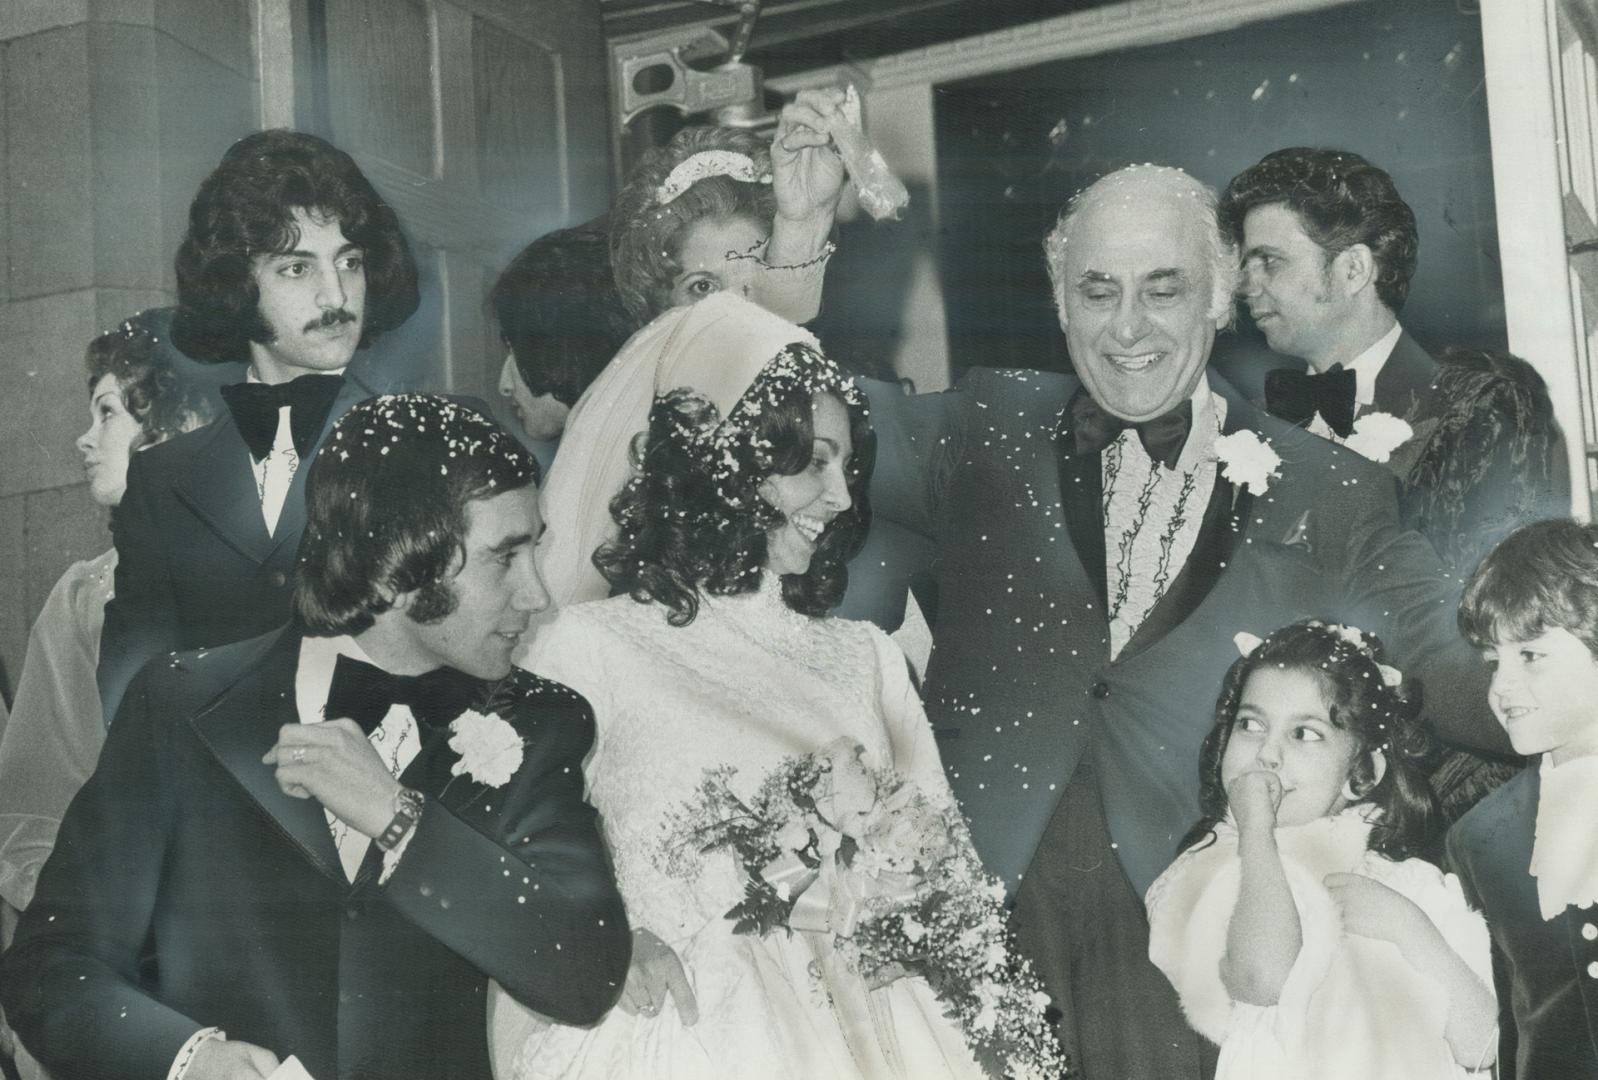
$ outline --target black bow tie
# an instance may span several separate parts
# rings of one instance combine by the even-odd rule
[[[1357,379],[1354,371],[1343,368],[1341,364],[1333,364],[1325,373],[1312,374],[1289,368],[1276,369],[1267,374],[1265,382],[1265,397],[1269,413],[1295,424],[1308,425],[1317,413],[1338,436],[1346,438],[1352,433],[1356,408]]]
[[[312,449],[343,383],[342,375],[301,375],[283,384],[246,383],[223,386],[221,393],[248,448],[256,461],[262,461],[271,451],[279,421],[279,409],[289,405],[291,437],[297,453],[303,459]]]
[[[484,681],[449,667],[442,667],[417,676],[395,675],[341,653],[336,662],[324,712],[328,719],[351,718],[370,736],[394,705],[406,705],[423,728],[444,727],[484,696],[486,685]]]
[[[1083,388],[1079,388],[1068,406],[1075,443],[1075,455],[1099,454],[1125,430],[1134,429],[1149,456],[1169,469],[1174,469],[1190,432],[1192,420],[1192,404],[1190,399],[1160,416],[1141,422],[1128,421],[1107,412]]]

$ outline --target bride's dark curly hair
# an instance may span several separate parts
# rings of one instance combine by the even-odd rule
[[[655,400],[636,475],[610,503],[621,532],[617,540],[597,550],[593,562],[615,591],[641,602],[656,601],[669,609],[668,622],[681,627],[695,619],[702,594],[724,596],[756,591],[767,556],[767,532],[786,521],[781,512],[758,493],[759,484],[769,476],[798,474],[810,466],[814,456],[813,397],[832,392],[846,406],[854,454],[844,467],[852,505],[830,521],[804,574],[782,576],[783,600],[796,612],[819,617],[841,602],[847,583],[847,563],[862,547],[870,521],[867,488],[874,462],[875,440],[864,405],[853,392],[819,391],[797,384],[773,385],[761,375],[731,411],[724,426],[715,405],[690,389],[677,389]]]

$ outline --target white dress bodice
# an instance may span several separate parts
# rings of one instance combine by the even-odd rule
[[[568,607],[537,636],[526,666],[579,692],[594,708],[598,735],[584,770],[590,800],[599,812],[631,923],[658,935],[682,957],[699,1003],[700,1021],[688,1029],[670,1008],[652,1019],[613,1010],[599,1026],[582,1031],[548,1025],[524,1032],[513,1050],[502,1003],[496,1005],[495,1046],[514,1057],[501,1076],[685,1077],[978,1076],[979,1070],[925,983],[908,977],[870,995],[873,1009],[895,1045],[880,1058],[851,1045],[835,1007],[813,973],[817,943],[806,935],[738,936],[724,914],[744,895],[741,871],[728,853],[713,853],[692,882],[667,874],[660,864],[662,848],[709,769],[732,768],[733,790],[749,795],[783,759],[809,753],[844,735],[862,744],[869,764],[896,768],[934,796],[950,797],[931,733],[898,648],[871,624],[799,615],[783,603],[777,578],[768,575],[756,593],[704,599],[692,623],[674,628],[662,607],[621,597]]]

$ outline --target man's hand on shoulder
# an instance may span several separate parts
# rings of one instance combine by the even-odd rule
[[[183,1072],[181,1080],[263,1080],[278,1068],[280,1062],[276,1055],[267,1049],[247,1042],[212,1039],[201,1044],[197,1049],[187,1069]]]
[[[394,798],[401,787],[361,729],[353,720],[339,719],[313,724],[286,724],[280,729],[278,742],[262,758],[263,763],[276,768],[276,781],[285,793],[296,798],[314,798],[344,823],[373,840],[382,834],[394,817]]]

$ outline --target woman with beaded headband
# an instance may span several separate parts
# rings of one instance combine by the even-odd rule
[[[802,91],[783,111],[771,143],[749,130],[716,126],[685,127],[668,143],[645,154],[612,204],[610,249],[616,284],[625,306],[640,327],[667,309],[725,290],[739,293],[794,322],[808,322],[819,310],[825,266],[833,248],[829,238],[846,171],[834,145],[853,145],[864,138],[844,113],[844,91],[832,88]]]
[[[725,291],[742,296],[796,323],[808,320],[819,310],[822,279],[832,248],[829,235],[845,172],[836,147],[864,139],[845,114],[843,90],[804,91],[784,109],[772,144],[750,131],[724,127],[691,127],[646,155],[612,205],[610,251],[617,287],[624,306],[641,326],[667,311]],[[562,446],[540,495],[542,510],[563,524],[539,550],[541,568],[554,608],[608,595],[609,587],[590,563],[598,544],[613,535],[608,503],[628,476],[627,446],[645,423],[652,386],[649,368],[662,354],[660,328],[652,324],[637,332],[577,403],[568,416]]]
[[[738,934],[724,914],[743,897],[743,879],[730,854],[708,854],[695,881],[671,875],[656,861],[673,822],[711,769],[728,769],[745,796],[785,760],[844,738],[859,741],[870,764],[900,771],[934,799],[951,799],[931,733],[897,647],[871,624],[829,618],[868,523],[865,496],[874,445],[863,402],[850,381],[807,332],[732,294],[669,312],[649,328],[660,355],[640,374],[648,395],[638,471],[610,504],[620,530],[593,560],[617,596],[565,608],[536,638],[524,665],[583,693],[594,706],[598,736],[584,770],[635,930],[635,963],[619,1008],[593,1029],[545,1026],[501,997],[493,1011],[500,1080],[537,1077],[762,1078],[980,1076],[959,1032],[924,981],[905,976],[873,990],[855,976],[818,985],[810,969],[829,965],[833,948],[806,934]]]
[[[117,556],[114,547],[95,558],[74,563],[55,584],[34,624],[9,723],[0,742],[0,895],[13,914],[29,905],[41,865],[50,854],[62,812],[96,765],[105,734],[95,676],[105,605],[111,594]],[[83,460],[90,498],[114,514],[123,494],[131,454],[205,422],[211,407],[200,384],[167,349],[159,311],[139,314],[90,342],[86,358],[91,424],[75,443]]]
[[[1241,657],[1228,672],[1216,707],[1216,723],[1200,750],[1201,819],[1182,841],[1182,853],[1149,889],[1150,958],[1169,978],[1194,1029],[1220,1046],[1216,1080],[1289,1076],[1306,1080],[1348,1077],[1453,1080],[1489,1069],[1496,1057],[1496,1007],[1485,923],[1467,907],[1457,880],[1427,861],[1436,846],[1436,806],[1420,763],[1430,741],[1420,719],[1420,693],[1387,663],[1380,640],[1355,628],[1312,620],[1286,626],[1263,639],[1237,634]]]

